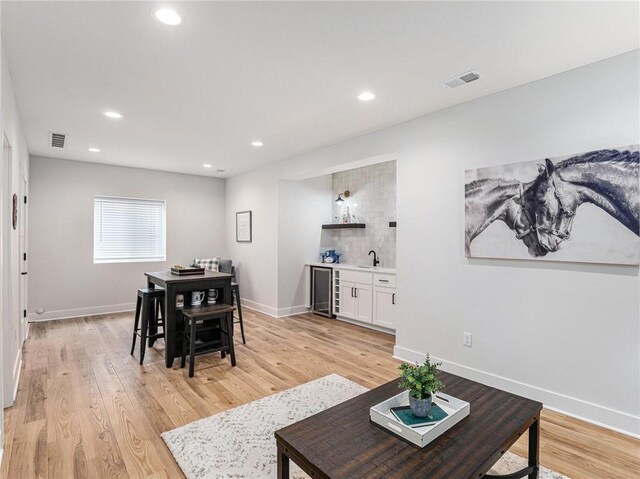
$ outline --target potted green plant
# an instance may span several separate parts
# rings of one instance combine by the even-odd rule
[[[400,376],[401,380],[398,387],[409,390],[409,398],[411,411],[415,417],[426,417],[430,412],[432,401],[432,394],[444,388],[444,384],[438,379],[438,368],[442,363],[432,363],[428,353],[423,364],[417,364],[402,363],[399,367]]]

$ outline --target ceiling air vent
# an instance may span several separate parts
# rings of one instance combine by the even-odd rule
[[[450,88],[455,88],[462,85],[472,82],[480,78],[480,74],[474,71],[473,70],[442,82],[441,84]]]
[[[224,169],[216,169],[215,172],[218,173],[223,173],[227,171]]]
[[[64,148],[66,140],[67,135],[59,133],[49,132],[49,143],[51,147],[60,148]]]

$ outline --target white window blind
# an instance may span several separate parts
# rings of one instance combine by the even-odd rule
[[[161,261],[166,261],[166,224],[165,205],[164,201],[100,196],[94,196],[94,263]]]

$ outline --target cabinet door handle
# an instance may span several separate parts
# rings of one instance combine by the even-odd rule
[[[396,304],[395,300],[396,296],[395,293],[392,293],[392,304],[394,305]]]
[[[378,281],[384,283],[388,283],[389,281],[390,280],[382,279],[378,279]]]
[[[351,296],[353,299],[354,295],[354,289],[352,286],[351,291]]]
[[[358,298],[357,294],[358,290],[357,288],[354,288],[355,292],[355,298]]]

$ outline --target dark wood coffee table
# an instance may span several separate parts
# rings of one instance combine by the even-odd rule
[[[504,478],[538,478],[539,430],[541,403],[450,374],[442,372],[441,378],[447,386],[444,392],[471,403],[470,415],[431,443],[422,449],[369,421],[369,408],[399,393],[397,379],[329,409],[275,432],[278,450],[278,479],[289,478],[289,458],[314,479],[321,478],[344,479],[367,478],[463,479],[500,477]],[[528,468],[507,475],[493,476],[485,474],[499,459],[528,429],[529,449]]]

